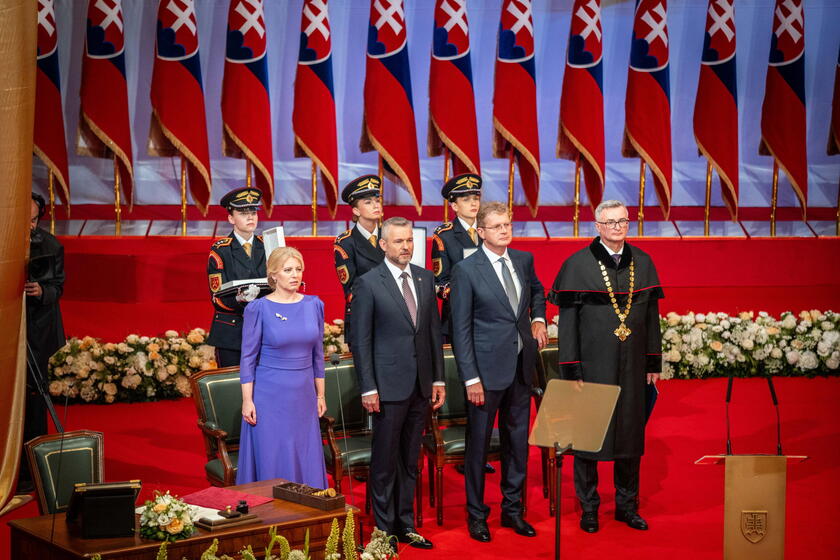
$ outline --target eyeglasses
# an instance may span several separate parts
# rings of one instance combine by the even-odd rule
[[[626,219],[621,219],[617,221],[615,220],[610,220],[602,222],[598,221],[596,223],[611,229],[622,229],[628,226],[630,220],[625,218]]]
[[[494,231],[495,232],[510,230],[512,229],[512,224],[509,222],[505,223],[501,223],[494,226],[479,226],[481,229]]]

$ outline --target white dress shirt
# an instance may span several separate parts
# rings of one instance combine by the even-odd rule
[[[247,240],[240,235],[234,229],[233,234],[236,239],[243,247],[245,243],[250,243],[253,248],[253,246],[254,236],[252,232],[250,239],[249,237]]]
[[[610,256],[617,254],[617,255],[621,256],[623,255],[624,243],[622,243],[621,247],[618,252],[615,252],[604,243],[603,240],[599,240],[600,244],[604,247]]]
[[[354,227],[362,234],[365,239],[369,241],[372,235],[377,235],[377,240],[379,239],[378,232],[378,227],[375,227],[372,233],[362,226],[357,222]]]
[[[407,280],[413,297],[415,302],[415,309],[419,310],[417,294],[410,265],[406,265],[405,269],[401,269],[386,258],[384,262],[386,266],[396,282],[397,288],[399,293],[402,294],[402,286],[403,280],[400,276],[404,273],[408,274]],[[361,394],[362,397],[378,394],[378,390],[373,390]],[[445,382],[441,381],[437,381],[432,384],[438,386],[445,386]],[[363,230],[365,228],[359,228]]]

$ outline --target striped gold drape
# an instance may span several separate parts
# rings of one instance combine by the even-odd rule
[[[28,251],[34,113],[37,16],[37,0],[0,0],[0,117],[0,435],[2,443],[2,463],[0,467],[0,511],[6,505],[14,492],[21,446],[25,380],[25,314],[23,310],[23,287],[25,276],[25,263]]]

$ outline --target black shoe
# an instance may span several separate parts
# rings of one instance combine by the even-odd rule
[[[648,523],[634,510],[616,510],[615,515],[615,519],[625,523],[631,528],[639,530],[648,530]]]
[[[490,542],[491,538],[488,526],[485,520],[470,518],[468,520],[468,528],[470,537],[480,542]]]
[[[513,528],[516,533],[523,536],[532,537],[536,537],[536,530],[519,515],[507,515],[503,513],[501,517],[501,526],[506,527]]]
[[[597,511],[584,511],[581,517],[580,522],[580,528],[584,531],[588,533],[596,533],[599,529],[598,515]]]
[[[496,470],[490,463],[486,463],[484,467],[484,472],[488,474],[492,474],[496,472]],[[457,464],[455,467],[456,472],[457,472],[463,476],[465,472],[465,468],[464,464]]]
[[[400,542],[407,543],[414,548],[425,549],[429,549],[433,548],[433,543],[416,532],[414,528],[408,528],[398,533],[397,538]]]

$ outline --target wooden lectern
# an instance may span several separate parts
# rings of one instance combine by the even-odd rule
[[[756,454],[736,455],[732,454],[729,420],[729,407],[734,379],[730,376],[727,387],[726,402],[727,454],[702,456],[695,464],[725,465],[724,532],[724,560],[782,560],[786,554],[784,545],[786,514],[785,504],[787,467],[789,463],[799,463],[806,460],[808,456],[787,456],[782,453],[780,416],[777,398],[771,377],[767,377],[769,392],[776,411],[777,427],[777,455],[760,455]]]

